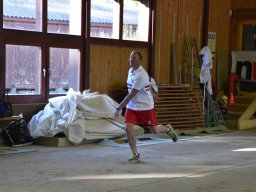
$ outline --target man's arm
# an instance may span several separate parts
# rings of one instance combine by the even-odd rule
[[[126,106],[129,102],[139,91],[139,90],[133,88],[130,93],[126,96],[116,109],[115,116],[116,119],[119,115],[119,110],[120,110]]]
[[[152,87],[150,85],[150,91],[153,97],[154,102],[156,102],[157,103],[159,99],[158,95]]]
[[[139,91],[139,90],[133,88],[131,91],[123,100],[119,105],[117,108],[117,109],[121,109],[125,107],[129,102]]]

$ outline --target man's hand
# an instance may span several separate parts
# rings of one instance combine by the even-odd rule
[[[158,95],[154,93],[152,93],[154,102],[157,103],[159,99]]]
[[[120,109],[116,109],[114,114],[114,118],[115,120],[120,116],[120,112],[121,110]]]

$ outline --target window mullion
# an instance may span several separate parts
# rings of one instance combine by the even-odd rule
[[[122,40],[123,38],[123,21],[124,7],[124,2],[123,1],[125,0],[120,0],[120,19],[119,34],[119,40]]]
[[[42,23],[42,31],[45,37],[47,33],[47,17],[48,5],[48,1],[43,1],[42,4],[43,2],[42,9],[42,20],[43,18]]]

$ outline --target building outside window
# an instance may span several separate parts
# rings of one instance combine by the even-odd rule
[[[148,40],[149,20],[149,0],[142,0],[144,1],[136,0],[124,0],[124,4],[123,23],[123,35],[122,35],[124,40],[140,41],[144,41],[147,42]]]
[[[3,0],[3,28],[10,29],[24,30],[31,31],[37,31],[41,32],[42,30],[42,0]]]
[[[149,21],[149,0],[123,0],[123,12],[124,13],[120,13],[120,0],[102,0],[100,4],[98,0],[91,0],[91,6],[90,29],[90,36],[93,37],[104,38],[117,39],[119,38],[120,14],[122,14],[123,18],[122,23],[122,40],[138,41],[142,41],[146,42],[148,41]]]
[[[119,1],[111,0],[102,0],[100,4],[97,0],[91,0],[91,6],[90,27],[90,36],[93,37],[117,39],[119,38],[119,25],[120,19],[119,21],[120,15],[120,6]]]
[[[81,35],[81,0],[48,0],[47,19],[48,24],[47,25],[47,32],[50,33],[66,34],[75,35]]]

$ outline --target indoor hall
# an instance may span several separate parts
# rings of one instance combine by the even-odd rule
[[[256,68],[255,42],[256,6],[254,0],[125,0],[72,0],[2,0],[0,8],[0,93],[0,150],[1,174],[0,191],[123,191],[254,191],[253,182],[254,171],[256,93],[255,94]],[[151,134],[147,126],[136,125],[134,130],[138,152],[131,150],[128,144],[130,140],[124,118],[127,107],[123,100],[133,88],[128,82],[129,70],[136,71],[131,61],[134,51],[149,77],[144,91],[154,100],[154,109],[158,122],[163,125],[159,135]],[[141,163],[128,162],[129,156],[134,154],[140,154]]]

